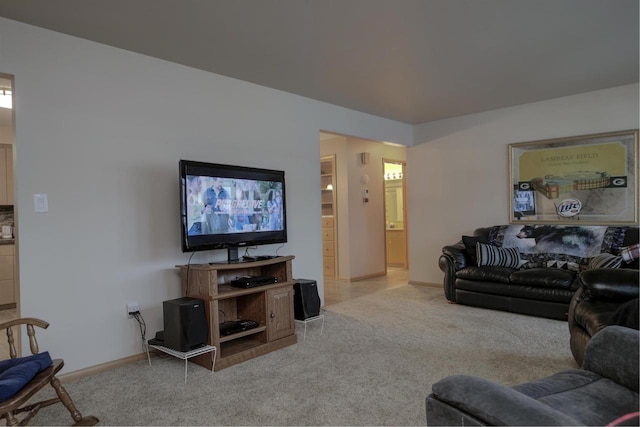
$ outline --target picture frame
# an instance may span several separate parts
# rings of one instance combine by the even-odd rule
[[[595,225],[638,225],[638,129],[516,143],[509,144],[509,189],[510,223],[541,223]]]

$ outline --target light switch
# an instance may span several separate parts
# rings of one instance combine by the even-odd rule
[[[48,199],[47,194],[34,194],[34,208],[35,212],[39,213],[48,212]]]

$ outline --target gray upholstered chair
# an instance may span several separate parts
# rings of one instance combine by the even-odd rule
[[[511,387],[507,387],[484,379],[463,375],[450,376],[433,385],[431,394],[426,399],[427,425],[606,425],[626,415],[636,413],[639,409],[639,331],[621,326],[608,326],[593,336],[588,344],[582,369],[566,370],[547,378]],[[637,416],[633,421],[638,422]]]

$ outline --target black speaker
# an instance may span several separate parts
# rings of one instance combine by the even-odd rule
[[[294,290],[294,315],[296,320],[305,320],[312,317],[318,316],[320,312],[320,300],[317,287],[317,282],[313,280],[301,279],[295,279]]]
[[[178,299],[163,301],[163,308],[164,336],[164,346],[178,351],[185,352],[207,344],[208,328],[205,312],[204,300],[188,297],[183,297]]]

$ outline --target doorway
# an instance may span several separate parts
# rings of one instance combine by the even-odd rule
[[[395,268],[408,269],[407,243],[406,198],[406,162],[397,160],[383,159],[384,204],[386,267],[388,271],[391,268]]]
[[[0,322],[17,319],[19,310],[18,269],[16,245],[17,235],[15,228],[16,222],[14,207],[14,165],[15,121],[13,106],[14,80],[12,75],[0,73],[0,227],[2,231],[0,238]],[[6,340],[0,342],[0,359],[8,358],[8,344]],[[20,348],[20,335],[18,332],[17,340],[18,348]]]

